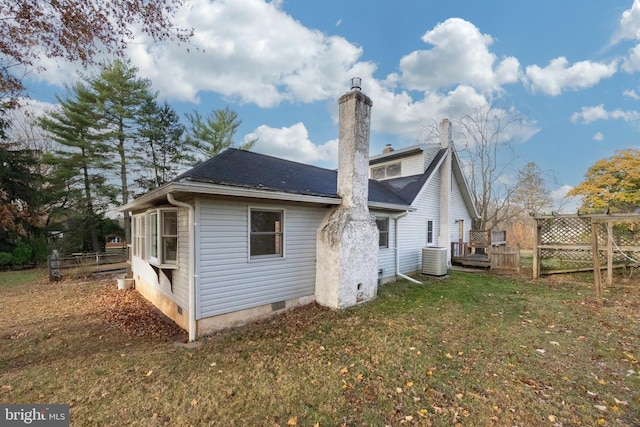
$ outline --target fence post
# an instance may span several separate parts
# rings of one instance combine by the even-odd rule
[[[533,230],[534,234],[533,239],[533,264],[532,268],[533,270],[532,274],[534,280],[540,276],[540,256],[538,247],[540,239],[540,228],[539,224],[538,219],[534,218],[534,226]]]
[[[591,237],[593,257],[594,278],[594,282],[597,300],[599,305],[603,304],[602,303],[601,280],[600,264],[599,259],[598,237],[599,223],[592,221],[591,225],[592,233]]]
[[[613,225],[612,221],[606,221],[607,241],[607,276],[606,285],[611,286],[613,282],[613,253],[614,255],[613,248]]]
[[[49,282],[61,280],[60,267],[60,262],[59,255],[57,250],[53,250],[52,254],[48,256]]]

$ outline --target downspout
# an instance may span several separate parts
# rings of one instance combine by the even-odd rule
[[[189,329],[188,327],[189,342],[195,341],[196,337],[196,333],[195,294],[196,296],[195,287],[196,284],[195,275],[195,218],[194,207],[190,204],[175,200],[173,193],[167,193],[167,199],[170,204],[188,209],[189,213],[189,240],[190,244],[189,257],[189,290],[188,294],[189,304]]]
[[[400,239],[399,238],[399,220],[407,216],[409,212],[406,211],[401,214],[394,216],[395,222],[395,241],[396,239],[395,246],[395,251],[396,276],[410,281],[417,284],[423,284],[421,282],[401,273],[400,270],[400,258],[399,243]]]

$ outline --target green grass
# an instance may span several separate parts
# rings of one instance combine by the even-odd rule
[[[0,288],[8,286],[11,287],[24,284],[31,283],[43,280],[46,278],[47,273],[45,270],[37,269],[27,269],[29,270],[8,271],[0,272]]]
[[[382,287],[375,301],[337,312],[312,305],[271,319],[201,339],[199,348],[185,348],[151,336],[128,336],[113,325],[95,297],[107,287],[116,292],[114,283],[23,284],[10,289],[0,288],[5,308],[0,315],[0,367],[0,403],[70,403],[73,426],[110,425],[168,426],[207,425],[269,426],[293,424],[304,426],[357,426],[412,425],[437,426],[640,425],[640,284],[627,280],[605,290],[604,305],[599,307],[588,284],[556,277],[535,281],[484,274],[452,273],[447,279],[424,279],[423,286],[404,281]]]

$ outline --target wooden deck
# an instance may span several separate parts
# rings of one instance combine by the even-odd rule
[[[520,270],[520,252],[519,247],[510,247],[506,246],[506,232],[502,231],[487,231],[471,230],[470,235],[471,241],[467,243],[465,242],[452,242],[451,249],[452,256],[451,263],[458,266],[496,270]]]
[[[487,255],[481,254],[471,254],[464,256],[453,256],[451,261],[453,265],[458,265],[467,267],[484,268],[489,268],[491,265],[491,261]]]

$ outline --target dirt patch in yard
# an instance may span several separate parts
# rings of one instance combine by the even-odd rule
[[[187,333],[167,317],[135,290],[131,289],[119,290],[111,283],[100,288],[95,297],[97,307],[95,311],[101,317],[112,327],[117,328],[127,335],[152,337],[156,339],[180,341],[187,339]]]

